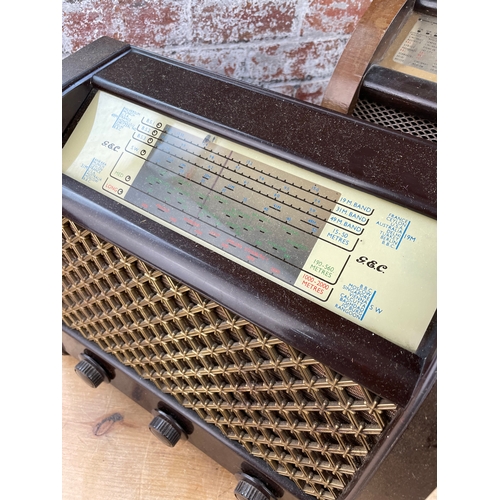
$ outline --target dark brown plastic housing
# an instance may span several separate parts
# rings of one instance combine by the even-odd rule
[[[99,89],[293,163],[329,178],[435,218],[437,205],[436,162],[436,145],[313,105],[244,84],[150,54],[109,38],[102,38],[63,61],[63,143],[68,138],[94,92]],[[412,353],[326,310],[208,249],[63,175],[62,215],[218,303],[340,374],[350,377],[376,394],[397,404],[400,410],[391,427],[391,440],[380,442],[355,479],[342,493],[342,499],[368,499],[369,481],[398,438],[404,439],[406,428],[434,385],[436,376],[436,314],[432,320],[417,352]],[[192,443],[208,453],[230,471],[247,473],[260,480],[281,498],[306,500],[311,497],[203,422],[169,396],[144,383],[137,375],[70,328],[63,326],[63,349],[75,358],[84,352],[100,359],[113,376],[110,382],[151,412],[163,405],[163,410],[176,417]],[[435,471],[424,470],[424,484],[411,500],[424,499],[435,486]],[[435,460],[435,449],[423,450],[429,461]],[[385,481],[391,472],[381,470]]]

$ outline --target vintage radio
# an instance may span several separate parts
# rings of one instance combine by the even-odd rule
[[[76,372],[93,386],[109,382],[153,414],[150,430],[170,447],[184,437],[235,474],[235,497],[254,500],[377,499],[425,499],[436,485],[436,143],[174,62],[109,38],[101,38],[63,61],[63,268],[63,352],[76,358]]]
[[[339,60],[323,97],[322,105],[339,112],[344,113],[432,141],[437,142],[437,0],[373,0],[366,12],[360,20]]]

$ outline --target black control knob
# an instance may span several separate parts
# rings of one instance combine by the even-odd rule
[[[181,438],[183,434],[182,430],[172,417],[162,413],[158,413],[153,419],[149,425],[150,431],[161,441],[169,447],[174,447]]]
[[[244,480],[240,480],[237,485],[234,491],[235,497],[239,500],[269,500],[269,497],[261,492],[256,487]]]
[[[96,361],[91,358],[83,355],[81,359],[75,367],[76,374],[80,376],[83,381],[88,385],[93,388],[97,388],[101,383],[108,380],[106,372]]]
[[[239,481],[234,491],[235,497],[239,500],[275,500],[275,496],[271,492],[261,481],[245,473],[239,473],[235,475]]]

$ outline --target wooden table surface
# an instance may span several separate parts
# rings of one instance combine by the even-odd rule
[[[238,481],[232,475],[188,442],[179,443],[175,448],[169,448],[152,435],[148,428],[152,415],[109,384],[103,384],[95,390],[89,387],[73,372],[77,361],[69,356],[62,356],[62,421],[63,427],[62,432],[63,500],[108,500],[112,499],[129,500],[199,500],[235,500],[233,491]]]
[[[69,356],[62,356],[62,454],[63,500],[235,500],[233,491],[238,481],[223,468],[188,442],[183,442],[172,448],[165,446],[152,435],[148,428],[152,415],[109,384],[103,384],[96,389],[89,388],[74,372],[75,359]],[[436,499],[433,493],[428,500]]]

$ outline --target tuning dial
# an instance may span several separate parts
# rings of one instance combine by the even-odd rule
[[[180,439],[184,437],[184,433],[182,428],[171,416],[157,410],[156,415],[150,423],[149,426],[150,431],[163,443],[170,447],[174,447]]]
[[[83,381],[88,385],[93,388],[97,388],[101,383],[108,380],[106,372],[97,362],[88,356],[82,354],[81,359],[75,367],[76,374],[80,376]]]
[[[239,481],[234,491],[235,497],[239,500],[275,500],[274,495],[258,480],[246,474],[241,473],[236,475]]]

